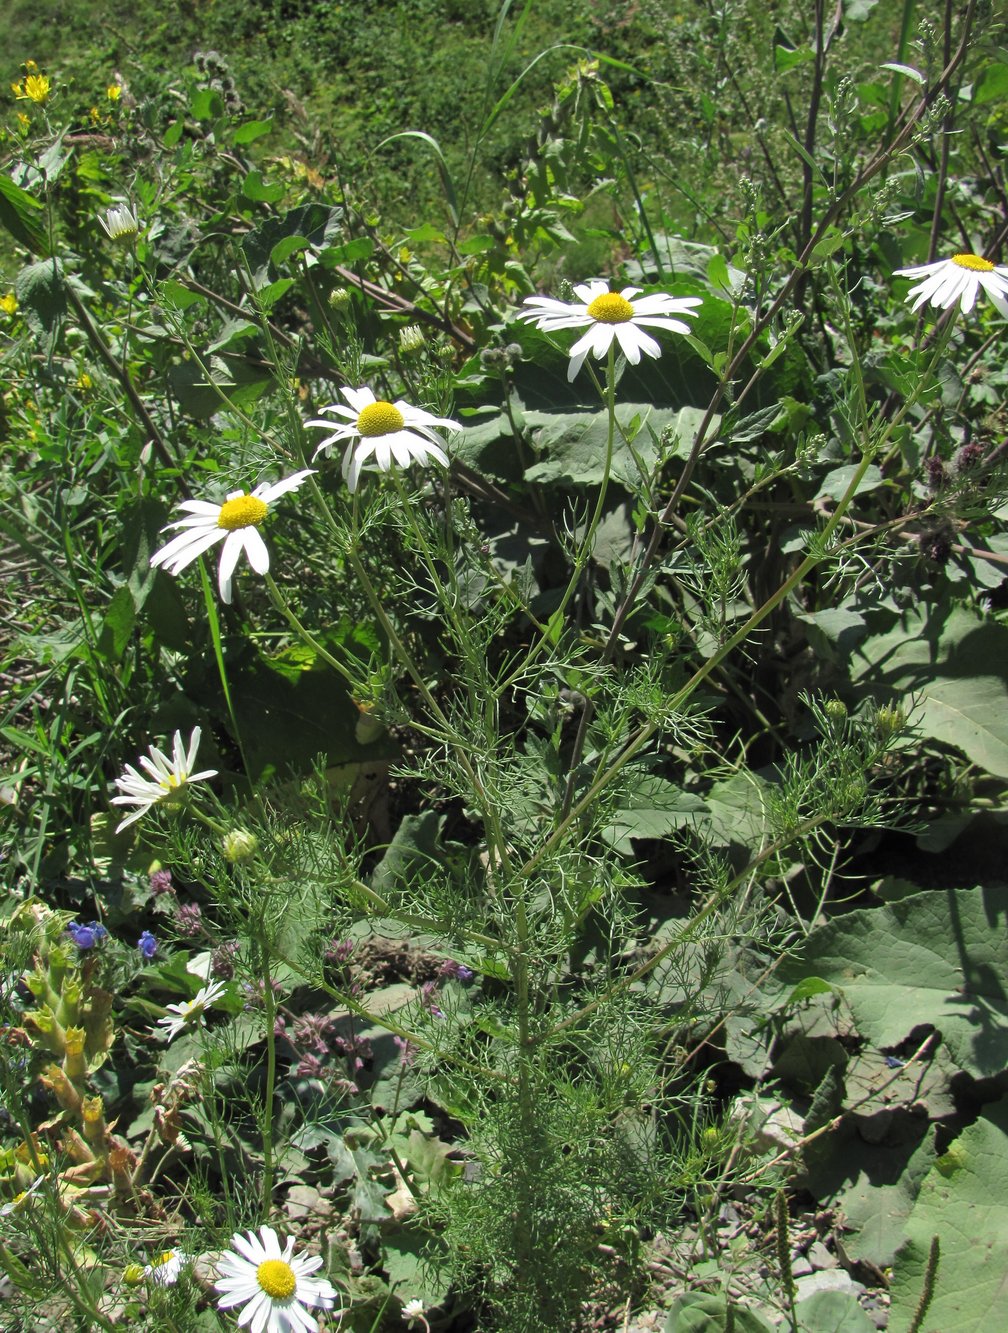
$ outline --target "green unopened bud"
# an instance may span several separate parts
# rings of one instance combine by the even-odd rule
[[[76,950],[72,951],[64,944],[54,944],[50,946],[47,959],[50,985],[58,995],[63,989],[63,980],[67,971],[76,963]]]
[[[67,1076],[76,1084],[81,1084],[86,1076],[86,1066],[84,1058],[85,1030],[81,1027],[71,1026],[66,1029],[65,1040],[66,1051],[64,1059],[64,1070]]]
[[[144,1267],[138,1264],[134,1263],[126,1266],[122,1275],[122,1280],[125,1285],[132,1287],[140,1285],[144,1280]]]
[[[830,722],[837,726],[842,725],[846,720],[848,716],[848,710],[846,705],[841,699],[831,699],[824,705],[824,710]]]
[[[44,1005],[25,1014],[23,1020],[23,1026],[32,1036],[38,1039],[37,1044],[58,1057],[63,1057],[65,1050],[65,1031],[48,1006]]]
[[[88,1142],[95,1147],[100,1147],[105,1139],[106,1129],[103,1101],[100,1095],[89,1098],[84,1098],[82,1105],[82,1115],[84,1135]]]
[[[62,1109],[76,1115],[80,1113],[82,1097],[70,1081],[65,1072],[59,1065],[53,1063],[46,1067],[39,1076],[41,1083],[52,1091],[57,1101]]]
[[[878,710],[875,720],[877,730],[884,739],[895,735],[901,731],[905,725],[906,715],[902,707],[897,706],[891,707],[882,706]]]
[[[714,1126],[710,1126],[704,1129],[701,1137],[704,1148],[710,1150],[717,1146],[721,1137],[720,1130]]]
[[[399,348],[400,354],[407,357],[416,355],[424,349],[425,339],[420,326],[414,324],[403,327],[399,333]]]
[[[33,972],[25,975],[23,979],[28,989],[37,1000],[53,1003],[58,996],[50,996],[48,981],[48,973],[37,968]]]
[[[80,977],[76,972],[64,977],[60,999],[55,1011],[59,1021],[68,1026],[77,1023],[80,1017],[81,1005],[83,997],[83,991]]]
[[[347,288],[334,288],[329,294],[328,301],[331,309],[337,313],[343,313],[350,307],[352,299],[351,293]]]
[[[221,845],[223,855],[228,862],[234,864],[250,860],[256,855],[259,847],[258,840],[254,834],[243,829],[235,829],[226,834]]]

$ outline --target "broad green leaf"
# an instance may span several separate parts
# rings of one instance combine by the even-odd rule
[[[261,171],[251,169],[246,176],[242,185],[242,191],[246,198],[255,202],[272,203],[276,202],[283,196],[285,187],[280,183],[267,183]]]
[[[1008,63],[992,61],[985,68],[979,80],[974,89],[974,102],[978,105],[984,105],[991,102],[999,102],[1008,97]]]
[[[67,308],[63,266],[58,258],[42,260],[25,266],[17,273],[15,280],[15,292],[19,305],[30,328],[39,335],[49,334],[55,331],[65,317]]]
[[[859,1304],[855,1293],[851,1291],[835,1290],[821,1290],[798,1302],[796,1311],[800,1333],[874,1333],[876,1326]]]
[[[687,824],[699,824],[708,812],[707,804],[696,795],[685,792],[675,784],[657,775],[642,773],[620,809],[613,812],[611,820],[600,832],[602,837],[614,851],[624,855],[633,855],[633,839],[658,839],[666,837],[672,830]]]
[[[231,137],[234,145],[243,145],[254,141],[271,131],[274,123],[270,120],[255,120],[246,122],[235,129]]]
[[[865,639],[854,656],[851,675],[876,689],[882,685],[915,703],[910,722],[924,735],[962,750],[972,762],[998,777],[1008,777],[1008,627],[963,608],[955,608],[943,619],[932,611],[914,609],[906,611],[889,631]]]
[[[890,1333],[908,1333],[921,1296],[932,1238],[938,1236],[940,1252],[932,1297],[920,1333],[990,1333],[1003,1326],[1008,1302],[1008,1108],[1004,1100],[985,1110],[984,1115],[955,1139],[926,1177],[906,1225],[908,1243],[896,1258],[889,1326]]]
[[[896,62],[886,62],[881,65],[881,68],[911,79],[919,85],[923,87],[926,82],[926,78],[921,72],[910,66]]]
[[[746,769],[729,778],[715,784],[706,795],[705,799],[710,811],[708,830],[716,845],[741,844],[755,851],[761,847],[770,833],[769,817],[766,812],[765,781]]]
[[[755,1310],[732,1303],[730,1307],[725,1297],[709,1293],[687,1293],[675,1298],[664,1327],[664,1333],[771,1333],[773,1326]]]
[[[599,485],[603,479],[608,432],[608,412],[555,412],[527,411],[524,420],[533,433],[533,441],[543,457],[526,470],[527,481],[543,483],[563,481],[577,485]],[[613,449],[612,478],[634,489],[639,485],[640,469],[634,455],[638,455],[646,469],[653,467],[658,457],[650,434],[657,436],[666,428],[676,436],[675,455],[685,458],[692,446],[703,412],[694,408],[655,408],[643,403],[627,403],[616,406],[617,421],[628,436],[635,418],[639,418],[641,428],[633,439],[632,451],[617,427]]]
[[[838,501],[842,499],[851,483],[857,469],[856,465],[845,465],[832,470],[821,482],[816,499],[828,498]],[[882,485],[883,479],[880,469],[874,465],[869,465],[854,494],[861,495]]]
[[[994,1077],[1008,1065],[1008,931],[1008,885],[972,889],[923,892],[880,907],[853,911],[812,932],[799,954],[786,958],[778,972],[780,982],[791,986],[812,975],[827,981],[841,991],[852,1012],[859,1034],[878,1048],[897,1047],[912,1034],[932,1026],[939,1031],[955,1064],[975,1077]]]
[[[107,609],[97,643],[98,652],[111,664],[117,663],[121,658],[131,636],[136,618],[136,609],[133,594],[128,586],[124,585],[118,588]]]
[[[831,1138],[830,1155],[819,1163],[816,1178],[809,1186],[817,1197],[842,1213],[845,1221],[844,1247],[851,1259],[866,1259],[881,1268],[890,1265],[906,1239],[904,1227],[922,1183],[935,1160],[934,1134],[928,1134],[907,1158],[904,1145],[866,1143],[853,1123],[849,1123]],[[819,1178],[843,1174],[843,1183],[824,1191],[817,1187]]]
[[[44,230],[37,215],[44,211],[42,204],[27,192],[19,187],[4,173],[0,171],[0,223],[18,243],[34,254],[45,255],[49,251]]]

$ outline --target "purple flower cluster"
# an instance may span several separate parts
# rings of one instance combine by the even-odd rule
[[[93,949],[98,943],[108,937],[108,930],[96,920],[88,924],[73,922],[68,923],[67,930],[79,950],[86,951]]]

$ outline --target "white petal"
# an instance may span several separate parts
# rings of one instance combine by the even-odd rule
[[[637,364],[640,360],[642,352],[651,357],[658,358],[661,353],[661,348],[657,341],[641,329],[630,323],[615,325],[617,339],[628,360],[632,364]]]
[[[260,1229],[260,1235],[264,1251],[268,1259],[282,1259],[282,1252],[277,1234],[273,1228],[264,1224]]]
[[[250,564],[255,572],[262,575],[268,571],[270,563],[269,551],[257,528],[253,526],[243,530],[244,540],[244,548]]]
[[[262,1262],[269,1257],[255,1233],[249,1232],[244,1235],[237,1233],[232,1236],[232,1247],[257,1267]]]
[[[253,492],[254,496],[268,503],[300,487],[309,476],[314,474],[315,470],[310,468],[298,471],[275,483],[257,486]]]
[[[341,392],[358,416],[363,409],[377,401],[371,389],[366,387],[357,388],[343,387]]]
[[[230,600],[224,593],[224,589],[230,585],[231,579],[241,553],[244,547],[244,533],[241,529],[229,532],[221,552],[218,576],[219,587],[223,598],[226,602]]]

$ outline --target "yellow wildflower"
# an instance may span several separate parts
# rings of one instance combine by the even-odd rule
[[[107,98],[110,102],[115,103],[119,101],[121,96],[122,90],[121,85],[117,83],[113,83],[107,86],[106,93]]]
[[[0,299],[0,309],[6,316],[12,316],[17,313],[18,305],[17,300],[13,293],[9,292],[3,295]]]
[[[27,74],[37,73],[38,69],[37,61],[30,59],[25,61],[23,67]]]
[[[76,382],[76,386],[79,392],[86,394],[92,389],[93,385],[92,376],[86,371],[82,371],[77,377]]]
[[[22,112],[17,112],[17,120],[20,128],[25,131],[30,127],[30,117],[26,114]]]
[[[97,106],[92,106],[89,111],[89,118],[92,124],[97,124],[101,118]]]
[[[29,100],[36,104],[42,104],[48,99],[51,89],[51,82],[48,76],[36,73],[28,73],[25,79],[11,85],[15,97],[19,100]]]

